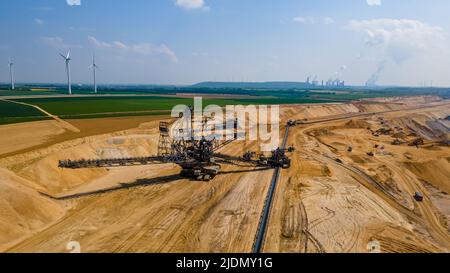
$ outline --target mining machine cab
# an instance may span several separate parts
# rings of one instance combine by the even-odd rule
[[[418,202],[423,202],[424,198],[422,194],[420,192],[416,192],[414,196],[414,199]]]
[[[186,150],[188,160],[177,164],[182,168],[180,175],[184,177],[189,177],[201,181],[210,181],[219,173],[221,166],[215,163],[213,156],[214,152],[213,150],[214,144],[213,146],[214,141],[210,141],[203,138],[200,140],[193,140],[190,145]]]
[[[243,156],[243,159],[248,162],[252,161],[253,159],[256,155],[256,153],[255,152],[251,152],[250,151],[246,152]]]
[[[278,148],[272,152],[270,157],[266,157],[265,155],[260,155],[258,161],[259,164],[263,166],[270,166],[276,168],[281,168],[285,169],[290,168],[291,164],[291,160],[286,154],[286,153],[290,153],[295,151],[295,147],[290,147],[286,149]]]
[[[293,127],[297,125],[297,121],[295,120],[290,120],[287,122],[287,126]]]
[[[212,158],[210,162],[198,162],[194,160],[180,163],[179,165],[182,169],[180,173],[181,176],[191,178],[200,181],[209,181],[215,178],[215,177],[219,172],[221,167],[217,164],[215,164]]]

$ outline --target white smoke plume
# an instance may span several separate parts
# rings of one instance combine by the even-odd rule
[[[385,63],[384,61],[380,63],[376,71],[374,72],[366,83],[366,86],[376,86],[377,83],[379,79],[381,74],[385,68]]]

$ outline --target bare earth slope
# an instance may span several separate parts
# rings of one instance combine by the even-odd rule
[[[448,140],[449,124],[445,120],[450,114],[449,103],[433,97],[365,101],[342,104],[285,106],[282,110],[283,123],[292,118],[319,122],[292,128],[288,142],[296,146],[292,168],[283,171],[276,191],[263,250],[269,252],[368,252],[367,243],[377,241],[385,252],[450,252],[449,224],[450,148],[444,144]],[[81,131],[81,138],[71,137],[39,148],[0,159],[0,231],[0,251],[17,252],[65,252],[68,241],[79,241],[83,252],[247,252],[251,251],[273,170],[266,170],[228,165],[224,166],[220,175],[210,182],[187,181],[178,176],[179,168],[171,164],[146,166],[73,170],[63,170],[56,168],[58,159],[104,158],[109,157],[142,156],[155,154],[158,137],[158,121],[142,120],[136,123],[135,118],[129,118],[136,128],[118,127],[115,132],[100,131],[96,134],[82,135],[85,127],[75,124]],[[257,149],[257,142],[236,142],[225,147],[221,152],[231,155],[241,155],[244,151]],[[416,191],[423,193],[425,200],[420,204],[412,197]],[[420,137],[424,145],[414,146],[408,145]],[[92,120],[103,127],[105,120]],[[400,145],[392,145],[395,139],[400,139]]]
[[[448,212],[450,178],[450,147],[441,144],[442,134],[439,130],[426,130],[420,124],[442,122],[447,128],[439,128],[448,133],[450,126],[442,120],[450,114],[449,104],[418,110],[395,112],[367,117],[320,123],[312,126],[302,126],[294,128],[289,141],[302,151],[294,157],[293,167],[285,172],[277,190],[277,197],[272,210],[271,223],[264,250],[272,252],[367,252],[369,242],[376,241],[381,244],[382,251],[391,252],[448,252],[450,248],[450,237],[447,220],[450,216]],[[406,144],[421,135],[421,130],[430,133],[424,145],[418,148]],[[398,130],[405,134],[402,145],[392,145]],[[377,136],[374,132],[381,128],[386,128],[396,128],[388,135]],[[423,193],[426,200],[422,203],[415,202],[412,197],[416,191]],[[375,156],[368,156],[371,151]]]

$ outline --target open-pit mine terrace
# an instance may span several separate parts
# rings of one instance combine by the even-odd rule
[[[450,102],[436,97],[412,97],[406,98],[374,99],[344,104],[292,105],[282,107],[282,121],[297,120],[300,124],[290,129],[285,144],[295,146],[290,169],[280,170],[275,188],[271,189],[275,170],[226,165],[212,182],[191,181],[180,177],[178,167],[172,164],[94,169],[58,169],[58,161],[64,159],[137,157],[157,154],[158,124],[164,117],[130,117],[67,121],[80,131],[69,130],[54,120],[0,126],[0,252],[67,252],[67,244],[72,241],[80,242],[82,252],[252,252],[261,227],[262,212],[268,211],[259,252],[369,252],[368,245],[376,241],[384,252],[450,252],[449,220],[450,216],[450,146]],[[260,143],[248,141],[234,141],[220,151],[229,155],[240,156],[246,151],[258,149]],[[416,192],[423,194],[423,203],[413,199]],[[282,126],[280,136],[284,136],[286,127]],[[269,192],[273,194],[267,208]]]

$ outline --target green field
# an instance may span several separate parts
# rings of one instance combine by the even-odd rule
[[[16,99],[15,101],[36,105],[47,111],[64,119],[83,119],[112,117],[133,116],[156,115],[169,115],[172,108],[177,105],[181,104],[186,105],[193,105],[193,99],[187,98],[178,98],[147,96],[126,96],[124,97],[86,97],[72,98],[68,97],[60,98],[56,97],[52,98],[36,98]],[[17,104],[10,102],[0,101],[0,124],[6,124],[49,119],[40,112],[32,107]],[[318,103],[329,102],[329,100],[314,99],[306,98],[273,98],[258,97],[246,99],[203,99],[203,107],[213,104],[221,106],[232,105],[246,105],[253,104],[260,105],[283,104]]]
[[[44,120],[49,118],[36,109],[32,107],[21,105],[15,103],[4,101],[0,101],[0,124],[6,124],[24,122],[31,121]]]
[[[170,110],[174,105],[181,104],[187,104],[192,101],[189,99],[167,98],[161,97],[83,97],[79,98],[45,98],[25,99],[15,100],[17,101],[24,102],[38,106],[53,114],[63,117],[68,117],[80,115],[106,113],[131,112],[153,111]]]
[[[88,118],[116,116],[120,116],[168,114],[173,107],[180,104],[189,105],[193,105],[193,99],[183,98],[151,97],[83,97],[81,98],[45,98],[25,99],[15,100],[39,106],[49,112],[66,119],[75,118]],[[313,99],[257,98],[251,99],[203,99],[204,106],[213,104],[221,106],[229,105],[268,104],[316,103],[327,102],[323,100]]]

